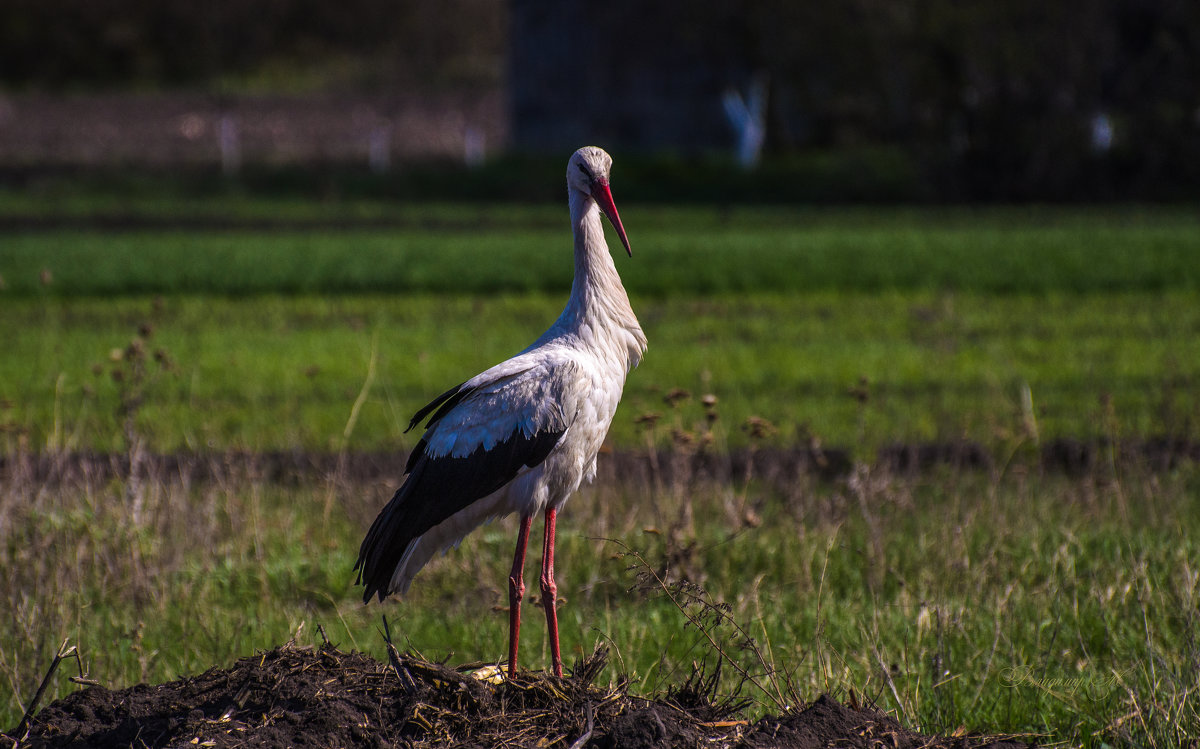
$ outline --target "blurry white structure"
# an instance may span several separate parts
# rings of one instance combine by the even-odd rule
[[[218,142],[222,171],[227,176],[235,175],[240,169],[241,163],[241,149],[239,128],[236,119],[227,113],[220,116],[218,128]]]
[[[379,124],[371,130],[368,139],[368,164],[371,171],[376,174],[384,174],[390,170],[391,154],[391,143],[392,129],[390,123]]]
[[[1110,151],[1114,142],[1114,130],[1111,118],[1106,112],[1098,112],[1092,116],[1090,124],[1091,146],[1094,152],[1103,153]]]
[[[463,136],[464,162],[467,167],[474,168],[482,166],[486,157],[485,135],[481,129],[474,125],[469,124],[465,127]]]
[[[767,92],[767,79],[765,73],[754,77],[745,100],[734,88],[727,89],[722,96],[726,116],[738,135],[737,157],[739,165],[746,170],[756,167],[760,160],[766,125],[765,121]]]

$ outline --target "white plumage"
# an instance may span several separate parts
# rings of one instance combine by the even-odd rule
[[[517,512],[522,520],[510,581],[509,673],[515,673],[523,581],[523,565],[531,518],[538,513],[546,513],[541,584],[555,673],[561,675],[553,569],[554,528],[557,511],[582,484],[595,478],[596,458],[617,408],[628,371],[638,364],[648,341],[632,310],[604,238],[601,214],[607,215],[631,257],[631,249],[609,190],[610,156],[600,148],[584,147],[572,154],[567,167],[568,199],[574,239],[575,275],[569,299],[559,319],[528,348],[441,395],[414,416],[410,429],[432,413],[424,434],[408,461],[406,480],[374,522],[363,543],[356,566],[358,581],[365,586],[364,600],[407,591],[416,574],[433,555],[458,543],[468,532],[491,519]]]

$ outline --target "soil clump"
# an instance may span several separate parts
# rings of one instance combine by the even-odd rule
[[[665,747],[721,747],[744,749],[784,747],[1015,749],[1027,743],[989,737],[927,736],[908,729],[874,709],[844,705],[827,696],[785,714],[753,720],[739,718],[739,705],[688,689],[697,679],[659,699],[629,696],[624,680],[605,687],[596,682],[607,661],[603,649],[580,663],[563,679],[527,671],[510,680],[492,666],[451,668],[394,652],[388,664],[358,652],[342,652],[329,644],[318,648],[286,645],[239,660],[229,668],[214,668],[202,674],[159,685],[139,685],[116,691],[92,685],[46,706],[30,720],[27,735],[4,734],[19,747],[107,748],[226,747],[559,747],[563,749]]]

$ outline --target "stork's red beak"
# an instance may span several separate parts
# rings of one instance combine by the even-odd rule
[[[627,252],[628,256],[632,258],[632,251],[614,202],[608,184],[598,181],[594,184],[591,195],[601,210],[615,228]]]

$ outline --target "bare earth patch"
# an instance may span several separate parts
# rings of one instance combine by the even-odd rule
[[[117,692],[93,685],[48,705],[31,720],[27,737],[8,735],[21,747],[239,747],[538,746],[576,749],[614,747],[952,747],[959,749],[1025,747],[1024,743],[997,738],[924,736],[905,728],[890,717],[868,708],[848,707],[824,695],[802,709],[753,721],[739,719],[735,707],[715,701],[686,685],[663,698],[648,700],[628,695],[622,684],[607,688],[594,684],[607,659],[601,651],[577,666],[568,678],[556,679],[539,672],[526,672],[513,679],[486,679],[400,654],[389,665],[357,652],[345,653],[328,644],[320,649],[287,645],[240,660],[230,667],[160,685],[138,685]]]

